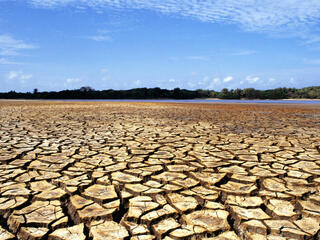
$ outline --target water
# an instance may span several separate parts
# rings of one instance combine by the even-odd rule
[[[68,101],[72,102],[76,101],[83,102],[153,102],[158,103],[156,102],[164,103],[168,102],[169,103],[248,103],[279,104],[320,104],[320,100],[238,100],[232,99],[234,100],[216,99],[193,99],[187,100],[165,99],[101,99],[82,99],[76,100],[78,99],[66,100],[63,99],[58,101]]]

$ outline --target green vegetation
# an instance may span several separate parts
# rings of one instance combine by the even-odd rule
[[[223,99],[239,99],[243,98],[250,99],[295,99],[303,98],[312,99],[320,99],[320,87],[318,86],[316,87],[308,87],[300,89],[292,88],[279,88],[267,90],[257,90],[253,88],[248,88],[241,90],[242,89],[229,90],[225,88],[220,92],[216,92],[216,97]]]
[[[199,89],[195,91],[177,88],[171,90],[156,88],[139,88],[128,90],[103,90],[101,91],[95,90],[87,86],[74,90],[65,90],[57,92],[53,91],[49,92],[39,92],[38,89],[34,89],[33,93],[30,92],[24,93],[12,91],[5,93],[0,93],[0,98],[3,99],[183,99],[206,98],[235,99],[283,99],[292,98],[297,99],[301,98],[314,99],[320,99],[320,86],[308,87],[300,89],[292,88],[279,88],[267,90],[257,90],[253,88],[239,89],[230,89],[224,88],[219,92],[212,90],[205,90]]]

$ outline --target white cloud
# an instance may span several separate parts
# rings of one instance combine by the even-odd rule
[[[182,57],[169,57],[169,60],[174,61],[183,60],[202,61],[208,61],[212,59],[215,59],[222,56],[245,56],[257,54],[259,52],[252,50],[237,50],[239,51],[218,53],[206,56],[204,55],[193,55]]]
[[[214,78],[213,81],[213,83],[217,84],[221,82],[220,78]]]
[[[318,36],[309,36],[305,42],[305,44],[312,44],[319,43],[320,41],[320,36],[316,35]]]
[[[25,83],[25,81],[30,79],[34,76],[31,74],[27,74],[21,71],[10,71],[7,75],[7,79],[11,81],[15,81],[17,80],[21,82],[19,83]]]
[[[76,78],[66,78],[64,83],[64,87],[79,87],[81,83],[82,85],[83,81],[81,78],[74,77]]]
[[[82,79],[78,78],[67,78],[66,81],[67,84],[78,83],[82,81]]]
[[[92,36],[87,36],[86,38],[91,40],[99,42],[106,41],[110,41],[113,39],[109,36],[103,35],[96,35]]]
[[[168,82],[172,83],[176,82],[176,80],[172,78],[168,80],[170,81]]]
[[[247,82],[253,84],[251,83],[256,83],[261,79],[258,77],[247,76],[246,78]]]
[[[22,63],[20,63],[11,61],[5,58],[0,58],[0,64],[13,65],[17,65]]]
[[[240,51],[234,52],[229,55],[234,56],[243,56],[252,55],[257,53],[257,51],[249,50],[242,50]]]
[[[191,89],[195,88],[196,86],[196,84],[192,81],[188,81],[187,84]]]
[[[28,44],[22,41],[23,40],[18,40],[9,35],[3,34],[1,35],[0,36],[0,55],[5,56],[14,56],[19,54],[18,51],[28,49],[32,49],[36,48],[36,46],[31,44]]]
[[[213,78],[213,79],[210,83],[207,88],[209,89],[213,89],[217,87],[217,86],[221,84],[221,82],[220,78],[216,77],[217,78]]]
[[[209,77],[207,76],[205,76],[202,81],[205,83],[209,81]]]
[[[269,78],[269,82],[272,83],[276,82],[276,79],[274,78]]]
[[[225,78],[224,77],[223,82],[227,83],[233,80],[233,77],[231,76],[229,76]]]
[[[136,80],[134,83],[135,86],[140,86],[142,84],[141,80]]]
[[[8,74],[7,78],[10,80],[17,78],[19,76],[19,72],[14,71],[10,71]]]
[[[187,56],[186,59],[189,60],[197,60],[204,61],[209,60],[209,57],[205,56]]]
[[[291,84],[295,84],[296,82],[294,78],[292,76],[289,81]]]
[[[184,0],[91,0],[25,0],[36,7],[52,8],[68,6],[72,6],[76,8],[93,8],[100,11],[107,7],[121,9],[145,9],[168,14],[173,14],[177,16],[189,17],[207,22],[224,22],[241,25],[245,30],[254,31],[280,31],[315,25],[319,22],[320,0],[308,0],[304,1],[298,0],[283,0],[279,1],[273,0],[224,0],[206,1]]]
[[[20,77],[21,80],[27,80],[32,78],[34,76],[31,74],[22,74]]]
[[[5,48],[5,47],[0,50],[0,55],[3,56],[15,56],[19,55],[15,49],[9,48]]]
[[[198,85],[207,85],[208,81],[210,80],[209,76],[204,76],[202,80],[198,81]]]

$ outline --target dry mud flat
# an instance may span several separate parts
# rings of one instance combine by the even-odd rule
[[[161,239],[203,239],[229,240],[248,239],[253,240],[320,239],[320,106],[244,105],[121,103],[2,102],[0,109],[0,239],[48,239],[52,240],[69,239],[79,240],[122,239],[142,240]]]

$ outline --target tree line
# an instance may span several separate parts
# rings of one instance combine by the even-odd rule
[[[138,88],[127,90],[94,90],[93,88],[86,86],[79,89],[58,91],[46,91],[40,92],[36,89],[31,92],[17,92],[13,91],[0,93],[0,99],[183,99],[206,98],[235,99],[283,99],[292,98],[297,99],[301,98],[316,99],[320,99],[320,86],[308,87],[299,89],[293,88],[278,88],[266,90],[257,90],[253,88],[237,89],[230,89],[225,88],[220,91],[197,89],[199,90],[191,90],[176,88],[172,90],[162,89],[157,87],[155,88]]]

